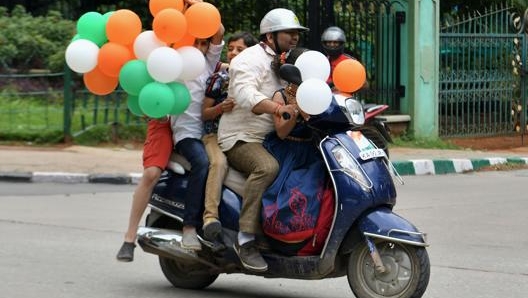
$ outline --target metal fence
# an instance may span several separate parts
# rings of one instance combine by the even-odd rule
[[[104,96],[95,95],[87,91],[84,87],[78,75],[67,69],[64,74],[64,96],[65,100],[64,105],[64,134],[67,136],[76,136],[89,129],[98,125],[113,125],[117,124],[132,125],[144,125],[144,122],[137,116],[131,113],[127,105],[127,95],[123,90],[119,89],[108,95]]]
[[[63,131],[63,123],[63,76],[62,72],[53,74],[10,75],[0,75],[0,131],[2,135],[17,134],[25,134],[38,133],[44,131]]]
[[[482,13],[473,13],[460,20],[447,20],[440,34],[440,79],[439,86],[440,136],[476,136],[507,135],[515,132],[526,133],[526,111],[521,107],[526,107],[526,82],[523,69],[526,64],[526,37],[524,30],[520,30],[521,18],[512,13],[512,9],[506,6],[496,6]]]
[[[77,135],[98,125],[111,124],[144,125],[144,121],[128,111],[125,93],[119,90],[107,96],[97,96],[89,93],[71,71],[67,69],[65,73],[17,75],[0,75],[1,84],[0,101],[0,134],[5,139],[9,139],[10,135],[17,136],[28,136],[28,139],[35,139],[41,134],[52,134],[67,138]]]
[[[401,38],[403,27],[406,21],[407,7],[398,1],[388,1],[371,0],[367,1],[342,1],[334,8],[335,24],[344,29],[347,34],[348,47],[352,56],[360,60],[366,69],[367,73],[368,88],[363,90],[358,94],[359,98],[367,102],[383,103],[389,105],[390,109],[388,113],[400,114],[400,99],[405,96],[405,87],[402,83],[401,76],[401,53],[404,48]]]

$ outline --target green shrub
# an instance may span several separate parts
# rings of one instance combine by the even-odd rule
[[[27,13],[23,6],[17,5],[8,15],[6,7],[0,7],[0,48],[0,69],[7,70],[15,69],[19,72],[25,73],[32,69],[46,69],[53,72],[64,70],[64,56],[65,50],[71,39],[74,36],[76,28],[75,22],[69,20],[63,19],[58,11],[49,11],[46,16],[33,17],[31,14]]]

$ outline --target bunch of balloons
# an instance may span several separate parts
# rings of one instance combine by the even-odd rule
[[[193,46],[195,38],[207,38],[215,34],[221,23],[220,13],[212,4],[204,2],[197,3],[185,9],[183,0],[149,0],[149,9],[153,17],[152,30],[143,30],[139,16],[131,10],[123,9],[102,14],[95,12],[89,12],[82,15],[77,22],[77,33],[67,47],[65,55],[66,63],[73,71],[83,74],[83,80],[87,89],[95,95],[104,95],[112,93],[119,84],[128,95],[127,103],[131,112],[137,115],[146,115],[153,118],[159,118],[170,114],[175,115],[184,112],[191,100],[190,94],[183,81],[196,78],[205,68],[204,54]]]
[[[298,104],[301,109],[308,114],[315,115],[323,113],[331,104],[333,95],[332,91],[326,82],[331,70],[329,61],[326,56],[317,51],[306,51],[299,56],[295,62],[295,66],[301,71],[302,82],[299,86],[296,95]],[[366,74],[365,69],[361,63],[354,59],[347,59],[339,63],[335,68],[333,74],[333,81],[337,89],[342,92],[352,93],[360,89],[363,85],[366,79]]]

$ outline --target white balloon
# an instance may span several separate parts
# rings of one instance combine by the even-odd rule
[[[135,56],[141,60],[146,61],[151,52],[156,49],[167,45],[164,42],[158,39],[152,30],[148,30],[139,34],[134,41],[133,47]]]
[[[326,82],[319,79],[311,78],[302,82],[299,86],[296,95],[298,105],[300,109],[309,114],[314,115],[320,114],[324,112],[330,106],[332,99],[332,92],[330,88]]]
[[[178,51],[181,55],[183,59],[183,68],[182,72],[179,77],[180,80],[190,80],[194,79],[204,72],[206,65],[206,63],[204,55],[201,51],[196,48],[192,46],[185,46],[178,48]]]
[[[150,54],[147,59],[147,70],[150,75],[157,81],[162,83],[166,83],[174,81],[181,74],[183,67],[182,57],[178,51],[169,47],[165,46],[154,49]]]
[[[330,64],[327,57],[320,52],[311,50],[303,53],[296,60],[294,65],[299,68],[303,81],[309,79],[314,78],[326,81],[330,74]]]
[[[65,52],[65,59],[68,66],[74,71],[78,73],[85,73],[89,72],[94,69],[97,65],[97,59],[99,52],[99,47],[93,42],[89,40],[83,39],[77,39],[69,44]]]

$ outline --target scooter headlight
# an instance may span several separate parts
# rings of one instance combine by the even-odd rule
[[[341,167],[340,170],[360,184],[362,188],[366,190],[372,188],[372,182],[367,177],[362,168],[356,159],[342,146],[339,145],[332,149],[332,153],[334,157]]]
[[[365,117],[364,113],[363,106],[359,101],[351,97],[346,99],[345,104],[348,113],[349,119],[354,125],[359,126],[363,125],[365,121]]]

